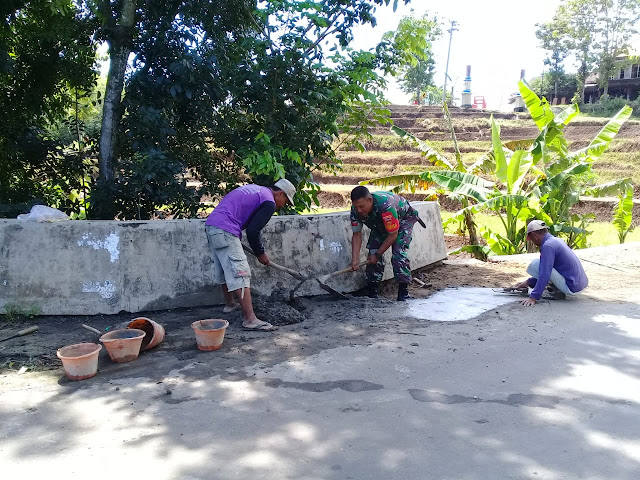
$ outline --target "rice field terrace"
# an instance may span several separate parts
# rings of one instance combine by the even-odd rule
[[[319,175],[315,178],[322,185],[323,191],[320,196],[322,208],[335,208],[348,205],[348,191],[362,180],[388,175],[418,172],[434,168],[425,162],[419,151],[406,140],[393,134],[388,126],[381,126],[372,130],[373,137],[364,141],[365,152],[346,148],[339,149],[339,158],[343,161],[342,169],[335,175]],[[640,133],[640,120],[630,119],[622,128],[611,144],[609,150],[593,165],[597,175],[596,181],[600,183],[624,177],[631,177],[636,188],[635,197],[640,197]],[[440,107],[408,106],[394,105],[390,107],[393,124],[430,143],[441,151],[449,153],[453,159],[454,146]],[[490,111],[464,110],[454,107],[450,109],[459,146],[465,162],[472,163],[491,148]],[[504,141],[533,138],[538,135],[538,130],[528,114],[495,112],[494,117],[501,128],[501,136]],[[590,141],[607,122],[607,118],[579,116],[565,128],[570,150],[575,150],[586,146]],[[605,202],[598,201],[581,208],[602,210],[604,217],[610,208]],[[456,205],[449,205],[445,203],[443,209],[455,209]],[[420,194],[408,195],[418,200]],[[597,205],[604,203],[604,210]]]

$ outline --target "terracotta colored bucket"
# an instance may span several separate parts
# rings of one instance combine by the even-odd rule
[[[164,340],[165,334],[165,330],[163,326],[148,318],[144,317],[139,317],[132,320],[128,325],[128,329],[136,329],[143,330],[146,334],[142,341],[141,348],[141,352],[152,348],[160,344]]]
[[[58,349],[57,356],[61,359],[67,378],[73,381],[86,379],[95,376],[97,372],[98,360],[99,353],[103,345],[92,343],[81,343],[68,346]]]
[[[105,334],[100,337],[100,341],[104,344],[110,357],[114,362],[123,363],[132,361],[138,357],[143,339],[146,334],[143,330],[133,329],[121,329],[119,330],[114,330]]]
[[[211,351],[221,349],[226,329],[229,325],[228,321],[220,319],[206,319],[194,322],[191,325],[195,332],[198,349],[205,351]]]

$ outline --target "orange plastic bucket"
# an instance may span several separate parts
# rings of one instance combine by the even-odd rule
[[[81,343],[64,347],[57,350],[57,356],[61,359],[67,378],[73,381],[86,379],[95,376],[97,372],[98,360],[99,353],[103,345],[92,343]]]
[[[146,334],[143,330],[133,329],[121,329],[119,330],[114,330],[105,334],[100,337],[100,341],[104,344],[110,357],[114,362],[123,363],[133,361],[138,357],[143,339]]]
[[[220,349],[222,346],[226,329],[230,325],[228,321],[220,319],[204,319],[206,320],[195,321],[191,325],[195,332],[198,349],[205,351],[212,351]]]
[[[142,341],[141,348],[141,352],[152,348],[160,344],[164,340],[165,334],[165,330],[163,326],[146,317],[139,317],[132,320],[128,325],[128,329],[136,329],[143,330],[146,334]]]

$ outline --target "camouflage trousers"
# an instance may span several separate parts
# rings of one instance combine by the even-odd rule
[[[392,256],[391,261],[396,282],[399,283],[409,283],[412,277],[408,254],[409,248],[412,238],[413,227],[416,220],[411,219],[406,221],[402,220],[399,227],[398,236],[391,248],[392,252]],[[385,268],[385,260],[381,257],[376,265],[366,265],[365,275],[368,283],[377,283],[382,280]],[[367,246],[370,255],[375,254],[385,239],[388,234],[375,231],[371,231]]]

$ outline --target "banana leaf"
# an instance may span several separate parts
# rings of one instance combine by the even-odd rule
[[[447,253],[447,255],[455,255],[464,252],[472,254],[475,257],[482,260],[486,260],[489,255],[492,251],[488,246],[480,245],[464,245],[456,249]]]
[[[434,165],[454,170],[454,166],[450,163],[448,159],[432,147],[426,142],[420,139],[408,132],[394,125],[391,127],[391,131],[398,136],[411,140],[414,144],[422,153],[425,158]]]
[[[505,141],[502,146],[512,151],[521,150],[528,150],[534,143],[536,139],[523,139],[519,140]]]
[[[475,213],[486,210],[500,211],[505,208],[510,208],[514,207],[519,208],[525,207],[528,203],[530,199],[522,195],[502,194],[491,198],[486,201],[471,205],[457,211],[448,221],[455,221],[459,222],[463,219],[466,212]]]
[[[386,187],[390,185],[402,185],[414,193],[418,188],[425,189],[430,187],[436,184],[450,192],[472,198],[479,202],[483,202],[487,200],[487,196],[493,183],[473,174],[451,170],[443,170],[439,171],[426,171],[419,174],[391,175],[393,176],[381,177],[361,182],[360,185],[376,185]]]
[[[506,237],[485,227],[481,234],[487,243],[489,250],[497,255],[508,255],[520,253],[519,247]]]
[[[586,163],[579,163],[553,176],[548,178],[544,183],[544,188],[551,190],[559,189],[566,178],[575,175],[579,175],[587,171],[592,167]]]
[[[495,174],[497,179],[504,184],[507,185],[507,163],[504,150],[502,144],[500,137],[500,129],[496,123],[492,114],[491,119],[492,142],[493,148],[493,155],[496,166]]]
[[[606,150],[609,144],[604,142],[600,143],[593,143],[583,148],[572,152],[567,155],[567,159],[572,162],[592,162],[598,159]]]
[[[482,155],[477,161],[467,168],[467,171],[475,174],[482,173],[494,173],[496,168],[493,150],[490,150]],[[519,140],[507,141],[503,143],[503,150],[507,159],[507,161],[515,150],[529,150],[534,143],[536,139],[525,139]]]
[[[545,98],[540,99],[530,87],[528,83],[523,79],[521,79],[518,84],[520,93],[533,120],[541,131],[550,123],[554,120],[554,114]]]
[[[584,191],[584,195],[589,196],[598,197],[617,196],[625,192],[630,188],[633,188],[631,178],[624,178],[618,180],[590,187]]]
[[[359,182],[360,185],[373,185],[385,188],[393,187],[391,189],[395,193],[399,193],[403,191],[409,191],[414,194],[417,189],[426,190],[432,187],[435,183],[428,177],[423,179],[422,176],[425,172],[420,173],[416,173],[385,176]]]
[[[624,106],[616,115],[609,120],[609,121],[592,141],[589,146],[589,147],[604,143],[604,144],[608,145],[619,131],[622,126],[630,117],[632,113],[632,108],[628,106]]]
[[[623,194],[620,195],[617,203],[614,208],[613,220],[612,222],[616,228],[618,233],[619,242],[624,243],[627,235],[632,229],[633,201],[633,197],[634,191],[633,186],[628,186]]]
[[[556,125],[561,125],[566,126],[574,118],[580,113],[579,109],[577,104],[573,104],[563,109],[560,113],[555,115],[554,121]]]
[[[529,171],[533,163],[533,158],[529,152],[522,150],[516,150],[510,158],[507,168],[507,186],[508,192],[512,194],[520,190],[520,188],[525,177]]]

